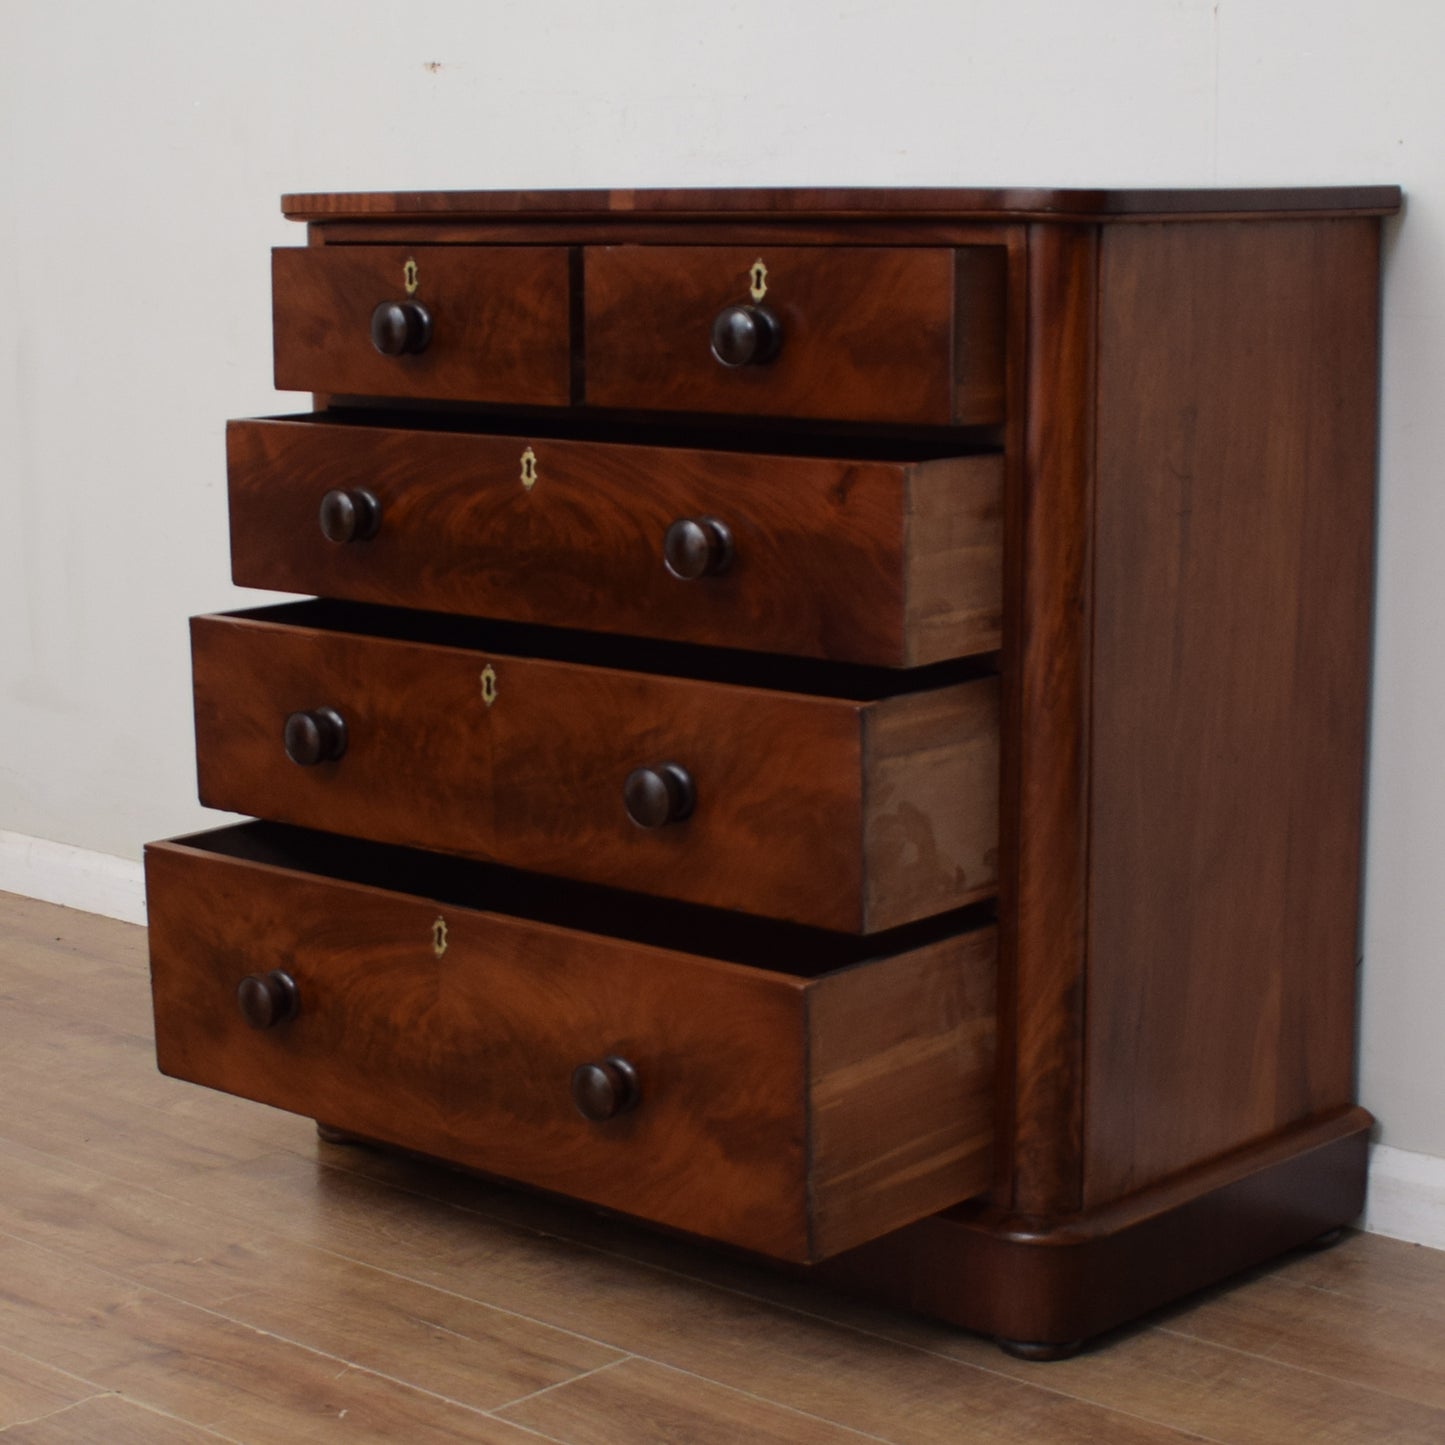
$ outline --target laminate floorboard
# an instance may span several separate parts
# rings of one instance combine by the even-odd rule
[[[1321,1254],[1299,1254],[1152,1317],[1075,1360],[1035,1366],[1006,1358],[987,1340],[840,1297],[742,1259],[402,1155],[319,1143],[310,1122],[163,1078],[154,1068],[143,929],[0,893],[0,1442],[146,1442],[464,1441],[724,1445],[1013,1442],[1118,1445],[1205,1440],[1225,1445],[1445,1441],[1445,1254],[1360,1234]]]

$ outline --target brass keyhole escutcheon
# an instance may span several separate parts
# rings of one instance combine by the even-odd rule
[[[760,257],[750,269],[750,295],[755,303],[761,303],[767,294],[767,268]]]
[[[414,295],[418,288],[418,277],[417,264],[413,258],[408,258],[404,264],[403,271],[405,292],[409,296]]]
[[[529,446],[521,456],[521,483],[529,493],[538,480],[537,459],[534,450]]]
[[[432,925],[432,946],[435,957],[441,958],[447,950],[448,944],[448,931],[446,922],[442,916],[438,916]]]
[[[481,675],[481,694],[484,702],[489,709],[494,704],[497,698],[497,675],[492,665],[488,664]]]

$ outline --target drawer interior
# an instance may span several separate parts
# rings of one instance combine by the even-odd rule
[[[558,924],[648,947],[676,950],[725,962],[749,965],[802,979],[814,978],[991,925],[997,912],[992,899],[869,936],[840,932],[534,874],[489,863],[372,842],[266,821],[250,821],[179,838],[175,842],[199,853],[296,872],[338,883],[385,889],[456,907],[506,914],[520,920]]]
[[[658,640],[506,622],[319,598],[232,611],[224,617],[418,644],[467,649],[479,654],[513,656],[796,694],[872,702],[995,675],[998,655],[989,653],[907,669],[840,663],[728,648],[702,648]]]
[[[707,414],[658,413],[620,408],[483,408],[388,399],[385,405],[361,400],[334,400],[326,410],[259,417],[253,420],[309,425],[318,428],[347,427],[362,432],[402,427],[410,431],[480,436],[512,436],[523,430],[528,438],[591,443],[599,445],[633,445],[766,456],[875,461],[904,463],[1000,452],[1002,436],[996,427],[904,427],[748,417],[725,423]]]

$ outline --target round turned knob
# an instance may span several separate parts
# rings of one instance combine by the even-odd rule
[[[335,489],[326,492],[321,501],[318,515],[321,531],[329,541],[343,543],[368,540],[377,534],[381,518],[380,502],[370,491],[357,488],[350,491]]]
[[[645,828],[656,828],[685,819],[692,813],[695,802],[695,790],[692,778],[685,768],[675,763],[665,763],[656,766],[637,768],[628,775],[624,784],[624,801],[627,813],[634,823]]]
[[[723,522],[711,517],[675,520],[667,529],[664,539],[664,561],[668,572],[681,580],[694,580],[725,571],[733,558],[733,542],[730,530]]]
[[[250,975],[242,979],[237,988],[237,1002],[241,1013],[248,1025],[255,1029],[266,1029],[295,1017],[299,1007],[299,997],[296,983],[290,975],[281,970],[274,970],[264,975]]]
[[[324,707],[306,711],[293,712],[286,718],[283,734],[285,751],[291,760],[302,767],[340,759],[346,753],[347,731],[343,718],[333,708]]]
[[[613,1054],[600,1061],[581,1064],[572,1073],[571,1090],[576,1109],[586,1118],[595,1122],[605,1121],[628,1111],[637,1105],[640,1095],[640,1088],[636,1069],[626,1060]]]
[[[714,356],[723,366],[734,367],[764,364],[774,359],[781,348],[782,334],[779,319],[765,307],[754,305],[735,305],[724,309],[714,320],[711,335],[711,348]]]
[[[432,320],[427,308],[418,302],[409,300],[402,302],[383,302],[376,307],[371,316],[371,338],[376,350],[384,355],[395,356],[420,353],[425,350],[432,337]]]

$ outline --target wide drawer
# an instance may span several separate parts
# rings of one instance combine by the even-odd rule
[[[996,245],[947,248],[623,246],[585,248],[585,397],[590,405],[939,425],[992,424],[1003,419],[1005,251]]]
[[[868,958],[857,942],[781,929],[775,942],[742,941],[772,956],[766,969],[647,941],[551,925],[528,912],[591,922],[614,906],[572,899],[557,885],[255,823],[149,847],[146,862],[157,1051],[162,1072],[323,1120],[346,1129],[764,1253],[804,1262],[823,1258],[982,1191],[990,1177],[995,932],[987,927]],[[238,989],[246,978],[252,1022],[238,1008]],[[698,937],[728,937],[727,919]]]
[[[893,666],[912,666],[999,647],[1001,599],[1001,458],[996,455],[897,462],[728,452],[284,418],[232,422],[227,430],[233,578],[242,585],[434,610]]]
[[[568,634],[314,602],[192,620],[199,791],[206,805],[365,838],[457,853],[566,877],[841,930],[874,932],[989,896],[997,875],[998,679],[978,676],[899,693],[907,674],[799,661],[772,662],[773,686],[748,685],[767,664],[615,639],[591,639],[583,662]],[[958,678],[966,665],[954,664],[941,677]]]
[[[281,389],[364,396],[564,406],[571,398],[570,252],[560,247],[448,247],[332,246],[273,251],[273,319],[276,386]]]

